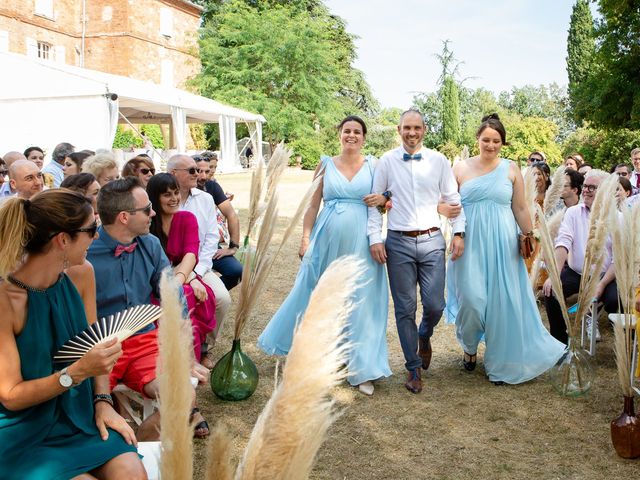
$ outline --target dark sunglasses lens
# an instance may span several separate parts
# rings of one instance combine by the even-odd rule
[[[143,211],[146,216],[150,215],[152,209],[152,205],[150,203]]]
[[[146,175],[150,173],[151,171],[152,175],[155,175],[155,170],[153,169],[144,168],[140,168],[140,172],[144,175]]]

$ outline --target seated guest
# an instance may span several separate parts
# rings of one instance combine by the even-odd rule
[[[93,156],[89,153],[84,151],[78,152],[73,152],[65,159],[63,167],[64,173],[64,177],[66,178],[71,175],[79,174],[82,170],[82,166],[85,160],[91,156]]]
[[[582,164],[580,155],[576,153],[575,153],[566,157],[564,164],[564,165],[567,169],[572,169],[576,171],[578,171],[580,167]]]
[[[632,196],[632,186],[630,182],[626,177],[620,176],[619,179],[619,184],[618,188],[616,192],[616,197],[619,209],[622,210],[623,207],[628,207],[632,205],[630,197]]]
[[[0,158],[0,185],[4,185],[5,180],[6,175],[7,177],[8,171],[6,164],[2,158]]]
[[[41,147],[33,146],[26,149],[23,153],[27,160],[34,162],[38,166],[39,170],[42,170],[44,162],[44,153]]]
[[[149,180],[155,173],[155,167],[151,159],[146,155],[139,155],[126,162],[122,169],[121,176],[124,177],[132,176],[137,177],[143,187],[146,188]]]
[[[114,154],[110,152],[101,152],[88,158],[83,162],[82,171],[93,174],[96,178],[102,188],[106,183],[119,178],[119,174],[117,165]]]
[[[68,156],[75,151],[75,147],[69,143],[64,142],[57,145],[54,149],[51,156],[51,161],[41,170],[45,174],[49,174],[52,181],[51,185],[47,184],[48,187],[53,188],[58,188],[64,179],[64,173],[63,166]]]
[[[587,173],[594,168],[593,167],[591,164],[586,163],[582,163],[578,170],[578,172],[584,176]]]
[[[531,166],[534,163],[541,162],[545,163],[546,161],[546,157],[543,152],[537,151],[535,151],[530,153],[528,158],[527,159],[527,166]]]
[[[97,281],[96,298],[98,317],[107,316],[137,305],[150,303],[153,297],[160,298],[159,285],[161,272],[170,265],[158,239],[149,233],[151,219],[155,214],[146,192],[135,178],[129,177],[110,182],[102,187],[98,195],[98,210],[103,225],[98,229],[99,236],[87,251],[87,257],[94,267]],[[157,398],[159,389],[156,371],[158,348],[156,327],[152,324],[121,343],[123,354],[115,365],[109,377],[111,390],[119,382],[149,398]],[[138,429],[137,436],[139,440],[158,439],[159,415],[157,411],[145,420]],[[193,414],[197,424],[195,436],[202,437],[209,435],[208,425],[195,408]]]
[[[12,164],[9,170],[10,185],[12,189],[19,198],[29,199],[43,190],[43,175],[35,163],[27,160],[18,160]]]
[[[561,197],[565,207],[570,207],[578,204],[580,200],[580,196],[582,192],[582,187],[584,179],[584,176],[575,170],[571,169],[566,169],[565,174],[565,178],[563,188],[561,193]]]
[[[631,168],[628,164],[624,163],[620,163],[616,165],[610,170],[610,173],[615,173],[620,176],[623,177],[629,178],[631,174],[632,169]]]
[[[599,185],[609,175],[605,172],[594,169],[587,173],[582,190],[582,196],[583,202],[567,209],[555,240],[555,258],[558,269],[561,273],[561,280],[565,298],[577,293],[579,289],[587,245],[590,211]],[[605,310],[609,313],[617,312],[618,306],[618,297],[615,279],[615,271],[612,259],[612,249],[610,238],[607,242],[607,251],[601,278],[597,287],[595,297],[603,302]],[[557,339],[566,344],[568,340],[567,333],[560,306],[553,294],[550,279],[547,279],[543,287],[545,306],[550,326],[550,333]]]
[[[194,348],[195,359],[201,361],[201,346],[206,343],[206,336],[215,326],[215,295],[211,289],[194,270],[197,262],[199,246],[197,218],[191,213],[186,211],[179,211],[180,201],[180,193],[175,177],[167,173],[161,173],[151,178],[147,186],[147,192],[156,216],[152,217],[151,222],[150,232],[159,239],[166,254],[174,269],[174,275],[182,282],[188,310],[193,326]]]
[[[234,256],[239,247],[240,225],[239,218],[228,197],[215,179],[209,179],[212,171],[215,175],[217,164],[217,158],[210,160],[206,157],[197,157],[196,162],[199,171],[197,181],[197,187],[208,192],[213,197],[217,210],[217,219],[220,235],[220,240],[217,251],[213,255],[212,269],[221,274],[221,279],[228,291],[240,282],[242,274],[242,265]],[[225,240],[225,235],[228,236],[228,247],[224,248],[221,244]],[[228,234],[224,226],[228,225]]]
[[[62,182],[61,187],[76,191],[80,193],[90,200],[98,223],[100,223],[97,207],[97,197],[100,187],[95,177],[89,173],[79,173],[79,174],[67,176]]]
[[[634,195],[637,195],[640,190],[640,148],[634,148],[630,153],[633,170],[628,178],[630,181],[634,190]],[[7,160],[5,155],[5,161]]]
[[[6,168],[6,172],[5,175],[7,175],[12,164],[19,160],[26,160],[26,158],[21,152],[11,151],[6,153],[3,157],[3,161]],[[7,197],[14,196],[16,192],[11,186],[10,182],[4,182],[4,179],[0,188],[0,199]]]
[[[198,171],[195,161],[190,156],[178,154],[171,157],[167,163],[167,172],[174,175],[180,189],[180,209],[193,213],[197,220],[200,245],[198,256],[198,262],[193,270],[213,289],[216,300],[216,328],[213,335],[216,335],[224,321],[225,316],[230,306],[231,299],[228,291],[221,279],[212,272],[212,260],[215,253],[218,249],[219,236],[215,214],[215,206],[211,195],[196,188]],[[212,345],[216,338],[210,336]],[[208,366],[209,362],[205,361],[203,365]]]
[[[54,364],[52,356],[62,344],[96,321],[94,276],[91,265],[85,261],[85,253],[97,233],[91,206],[85,198],[77,193],[60,190],[48,190],[28,200],[13,198],[6,200],[0,209],[0,276],[8,280],[0,283],[0,414],[0,479],[63,479],[72,478],[145,479],[146,474],[136,452],[136,439],[130,427],[113,409],[108,380],[109,373],[122,353],[120,345],[114,340],[96,345],[80,359],[70,364]]]

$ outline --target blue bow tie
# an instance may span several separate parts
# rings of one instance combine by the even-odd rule
[[[418,161],[422,159],[422,155],[421,153],[417,153],[412,155],[407,153],[404,153],[403,155],[403,159],[404,161],[408,161],[413,159]]]

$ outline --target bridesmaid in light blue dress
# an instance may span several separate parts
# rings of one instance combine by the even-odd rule
[[[551,336],[542,323],[529,280],[525,264],[519,252],[518,226],[522,232],[532,232],[532,225],[524,199],[524,183],[519,170],[513,162],[499,157],[500,150],[506,139],[506,133],[496,114],[484,118],[478,133],[480,156],[460,162],[453,167],[460,186],[461,199],[467,221],[464,256],[449,264],[447,284],[448,296],[446,313],[448,323],[455,322],[457,339],[465,351],[464,366],[469,372],[475,368],[477,347],[483,336],[486,343],[484,363],[486,373],[492,382],[515,384],[525,382],[538,376],[554,365],[563,354],[565,346]]]
[[[324,156],[315,174],[324,174],[321,186],[311,203],[303,224],[303,238],[300,250],[302,261],[293,289],[258,339],[258,346],[268,354],[286,355],[290,350],[294,328],[304,314],[311,294],[323,272],[332,262],[342,256],[355,254],[365,261],[366,271],[362,277],[368,281],[358,288],[353,299],[354,307],[347,322],[347,336],[352,345],[348,361],[348,380],[350,384],[359,386],[362,393],[373,395],[373,380],[391,375],[387,356],[386,333],[388,306],[387,276],[383,265],[376,263],[370,255],[367,231],[367,207],[382,203],[383,197],[371,194],[375,158],[362,156],[360,152],[366,131],[365,123],[359,117],[349,116],[338,127],[342,149],[341,155],[333,158]],[[318,215],[321,198],[324,202],[324,206]]]

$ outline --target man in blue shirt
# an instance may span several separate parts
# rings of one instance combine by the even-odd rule
[[[64,142],[57,145],[54,149],[51,156],[51,160],[42,170],[42,174],[50,174],[53,178],[53,188],[58,188],[64,179],[64,172],[63,167],[65,160],[70,154],[74,152],[75,147],[69,143]]]
[[[151,218],[155,215],[146,192],[134,176],[106,183],[99,193],[97,203],[102,225],[98,230],[99,236],[89,248],[87,257],[95,269],[97,314],[99,318],[121,311],[133,306],[150,303],[153,296],[158,299],[161,272],[170,265],[158,239],[149,233]],[[123,352],[110,374],[110,389],[120,382],[149,398],[158,398],[159,386],[156,377],[156,366],[158,353],[157,328],[152,324],[121,343]],[[158,438],[159,426],[159,415],[157,411],[140,425],[137,434],[138,440],[147,441]],[[205,421],[198,415],[195,435],[200,437],[207,436],[209,432]]]

